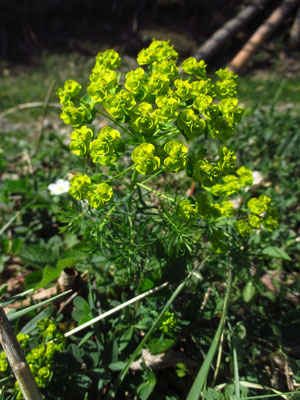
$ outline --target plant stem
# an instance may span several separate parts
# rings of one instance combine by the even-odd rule
[[[143,181],[142,180],[141,184],[145,184],[146,183],[150,180],[154,178],[156,176],[163,172],[165,169],[164,167],[162,168],[152,175]]]
[[[163,198],[172,202],[176,201],[175,200],[175,199],[169,197],[161,193],[156,191],[149,187],[141,183],[138,183],[136,184],[143,188]]]
[[[133,172],[131,179],[130,187],[130,191],[133,191],[137,180],[138,171],[135,169]],[[136,164],[132,165],[135,166],[135,165]]]
[[[161,139],[162,138],[168,137],[175,134],[180,133],[179,129],[175,128],[165,133],[160,136],[159,136],[156,134],[153,135],[153,137]]]
[[[105,183],[109,182],[121,176],[135,167],[135,164],[132,165],[126,169],[122,171],[116,175],[109,179],[105,181]]]
[[[42,396],[32,373],[24,355],[10,325],[6,315],[2,307],[0,305],[0,341],[4,351],[11,366],[15,376],[19,384],[21,390],[25,399],[26,400],[43,400],[43,396]]]
[[[107,114],[95,108],[93,109],[99,114],[113,122],[116,125],[131,136],[132,137],[136,139],[135,135],[128,129],[126,128],[121,124]]]

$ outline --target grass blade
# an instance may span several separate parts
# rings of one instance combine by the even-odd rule
[[[7,315],[8,320],[11,321],[21,317],[29,312],[30,312],[57,299],[71,292],[73,290],[69,290],[60,294],[38,303],[32,306],[27,307],[22,310],[15,312],[9,312]]]
[[[230,339],[233,357],[234,380],[234,382],[236,399],[240,400],[240,383],[239,378],[238,361],[236,344],[233,330],[230,323],[228,321],[228,325],[231,336],[231,339]]]
[[[227,313],[230,298],[232,283],[232,270],[230,269],[228,273],[227,287],[225,297],[222,316],[219,325],[212,342],[206,357],[198,373],[189,393],[186,400],[199,400],[201,392],[205,383],[217,349],[223,331]]]
[[[129,370],[132,363],[139,354],[143,348],[148,339],[150,338],[152,333],[158,325],[163,316],[175,299],[179,294],[182,290],[191,276],[197,268],[202,268],[207,260],[208,256],[200,265],[193,269],[193,270],[188,276],[176,289],[164,307],[152,326],[142,340],[130,357],[125,366],[114,383],[113,386],[109,392],[106,400],[111,400],[115,397],[120,386]]]

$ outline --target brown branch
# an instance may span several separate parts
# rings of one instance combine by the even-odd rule
[[[292,27],[290,31],[290,46],[294,48],[299,44],[300,40],[300,8],[299,6],[293,23]]]
[[[39,107],[44,107],[45,103],[46,102],[32,102],[28,103],[20,104],[18,105],[8,109],[1,113],[0,114],[0,119],[1,119],[12,113],[13,113],[19,110],[34,108]],[[53,103],[51,102],[47,104],[47,107],[57,108],[61,108],[61,105],[58,103]]]
[[[31,157],[33,157],[37,152],[43,135],[44,129],[44,122],[49,104],[51,95],[53,91],[56,81],[54,80],[52,81],[51,81],[43,104],[43,112],[41,118],[39,131],[36,138],[33,151],[32,152]]]
[[[0,340],[1,344],[13,371],[25,399],[26,400],[44,400],[37,385],[29,366],[18,342],[10,325],[6,315],[2,307],[0,305]]]
[[[285,0],[278,8],[274,10],[267,20],[258,28],[238,54],[234,57],[229,66],[231,70],[237,71],[241,70],[246,63],[258,49],[263,42],[280,24],[292,9],[299,4],[299,0]]]
[[[216,31],[211,38],[207,40],[204,44],[197,49],[194,55],[195,58],[199,60],[202,59],[206,60],[213,56],[218,49],[231,37],[237,32],[249,21],[260,11],[264,8],[264,6],[271,0],[257,0],[245,8],[235,17],[229,21],[221,28]]]

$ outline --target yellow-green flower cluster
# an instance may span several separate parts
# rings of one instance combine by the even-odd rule
[[[182,200],[178,203],[177,212],[181,219],[186,222],[190,222],[194,220],[199,216],[200,218],[205,220],[209,220],[217,218],[231,218],[234,214],[234,207],[232,203],[224,200],[220,203],[214,203],[209,197],[206,193],[202,192],[196,194],[195,199],[191,198]]]
[[[178,320],[175,314],[171,312],[166,312],[161,322],[160,323],[159,329],[163,332],[167,334],[172,334],[175,330],[178,325]]]
[[[42,339],[42,343],[36,347],[30,349],[29,335],[21,333],[17,334],[17,339],[21,347],[25,354],[26,359],[34,376],[38,386],[42,388],[47,386],[50,381],[53,374],[54,364],[53,358],[56,353],[65,349],[65,339],[63,334],[54,322],[48,318],[37,322],[38,334],[38,338]],[[8,371],[8,364],[5,353],[3,351],[0,355],[0,374]],[[19,386],[16,381],[14,385],[14,390],[17,391],[17,399],[22,399],[23,397]]]
[[[260,229],[262,224],[268,231],[272,232],[279,227],[279,217],[277,212],[270,206],[271,200],[267,195],[261,195],[257,198],[252,198],[247,202],[248,209],[252,212],[247,215],[248,221],[242,220],[237,221],[236,226],[241,236],[245,237],[250,235],[253,232],[251,231]]]
[[[253,182],[252,171],[244,167],[240,167],[236,172],[237,176],[230,174],[223,176],[222,179],[223,183],[216,184],[210,187],[209,190],[213,195],[218,196],[230,196],[235,194],[239,192],[241,188],[244,188],[251,185]],[[231,161],[235,162],[235,159],[231,159]],[[230,168],[230,163],[227,167]]]
[[[156,115],[151,104],[146,102],[143,102],[133,107],[131,115],[131,126],[134,131],[143,136],[147,138],[152,136],[156,129],[156,125],[157,119]]]
[[[156,61],[160,62],[166,60],[173,59],[171,58],[178,59],[178,54],[173,48],[167,41],[161,41],[153,40],[149,47],[140,51],[137,58],[138,65],[144,65],[151,64]]]
[[[43,340],[43,344],[41,344],[37,347],[32,349],[29,353],[26,354],[26,358],[35,378],[37,383],[39,387],[45,387],[49,383],[53,369],[53,358],[55,353],[61,351],[65,348],[65,341],[63,333],[62,333],[54,322],[47,318],[38,322],[37,325],[38,329]]]
[[[78,156],[85,156],[90,152],[91,146],[91,139],[93,136],[93,131],[85,126],[76,129],[72,132],[71,137],[70,150],[75,154]]]
[[[0,355],[0,373],[1,373],[5,372],[8,368],[8,363],[7,358],[5,352],[1,352]]]
[[[177,212],[181,219],[185,222],[189,222],[193,221],[197,218],[198,212],[198,207],[197,203],[193,200],[189,199],[185,199],[180,201],[177,208]]]
[[[244,113],[243,108],[238,106],[237,93],[237,75],[227,69],[220,69],[216,72],[217,80],[208,78],[206,74],[206,65],[204,61],[190,57],[182,62],[179,69],[177,62],[178,54],[170,43],[166,41],[153,40],[149,47],[140,51],[137,57],[139,67],[127,73],[123,80],[118,69],[122,60],[115,50],[107,50],[98,54],[90,76],[90,83],[87,88],[87,94],[80,99],[78,97],[81,87],[77,82],[69,80],[58,92],[63,107],[61,116],[64,121],[75,128],[71,136],[70,150],[78,156],[85,157],[88,169],[92,163],[110,167],[104,171],[116,171],[115,164],[123,152],[127,161],[129,151],[135,171],[143,175],[149,175],[159,172],[160,167],[176,174],[185,170],[187,175],[200,184],[203,190],[196,196],[195,200],[187,199],[178,203],[177,212],[185,222],[193,221],[197,216],[207,220],[233,216],[233,205],[225,199],[253,183],[252,171],[244,167],[237,168],[235,153],[223,144],[218,144],[231,138]],[[70,194],[78,200],[86,200],[92,208],[102,207],[112,200],[113,192],[109,182],[123,174],[119,169],[115,176],[99,182],[99,178],[82,174],[74,176],[71,181]],[[277,222],[275,213],[269,206],[266,215],[257,214],[253,210],[247,221],[241,220],[237,222],[237,228],[245,236],[251,229],[257,229],[261,224],[270,230],[275,229]],[[122,139],[119,130],[111,127],[104,127],[98,135],[94,136],[94,131],[87,124],[92,123],[97,113],[103,115],[122,129]],[[219,155],[207,154],[203,144],[198,150],[195,145],[188,146],[190,140],[196,139],[196,143],[204,142],[209,137],[216,140]],[[217,202],[211,201],[211,195],[222,198]],[[254,208],[256,203],[252,202],[248,206]],[[124,173],[132,168],[124,167]]]
[[[196,196],[196,200],[198,208],[198,213],[201,218],[207,220],[207,219],[225,217],[229,218],[234,215],[234,208],[232,203],[228,201],[222,201],[221,204],[212,202],[209,197],[206,193],[198,193]]]
[[[143,143],[134,149],[131,157],[133,162],[137,164],[136,170],[144,175],[148,174],[152,174],[159,168],[160,164],[160,158],[155,155],[155,146],[150,143]]]
[[[188,74],[192,75],[199,79],[205,79],[206,77],[206,69],[207,65],[205,64],[204,60],[202,60],[198,62],[195,58],[191,57],[187,59],[181,64],[181,66],[182,70]]]
[[[71,135],[71,139],[70,148],[73,153],[81,157],[89,155],[94,163],[98,163],[104,165],[109,165],[115,161],[118,156],[124,149],[124,145],[119,131],[108,126],[104,127],[96,138],[92,142],[93,135],[93,131],[85,126],[83,126],[74,130]]]
[[[71,180],[71,186],[69,192],[75,199],[80,200],[87,200],[89,204],[92,208],[97,208],[102,207],[108,202],[112,199],[113,194],[113,190],[110,185],[104,182],[102,183],[93,183],[90,177],[86,175],[75,175]]]
[[[101,131],[97,138],[91,143],[91,158],[94,163],[99,163],[103,165],[108,165],[114,162],[118,156],[119,153],[123,151],[123,145],[120,133],[117,129],[114,129],[106,125]]]
[[[167,142],[164,146],[164,150],[167,155],[168,155],[164,160],[164,164],[171,172],[175,172],[176,173],[183,170],[185,168],[186,164],[186,157],[188,150],[188,149],[184,144],[174,140]]]

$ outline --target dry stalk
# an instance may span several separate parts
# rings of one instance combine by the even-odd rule
[[[26,400],[43,400],[43,397],[37,385],[29,366],[18,342],[10,325],[6,315],[2,307],[0,305],[0,340],[1,344],[13,371],[25,399]]]

